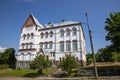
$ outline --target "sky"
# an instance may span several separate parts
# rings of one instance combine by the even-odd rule
[[[73,21],[86,23],[86,19],[85,15],[86,11],[88,15],[89,25],[92,31],[93,43],[95,52],[97,52],[97,50],[111,44],[109,41],[105,41],[105,37],[107,33],[104,28],[106,24],[105,23],[106,18],[109,18],[109,13],[120,12],[120,0],[0,0],[0,46],[2,47],[9,48],[13,48],[16,50],[16,54],[17,53],[19,45],[20,34],[21,32],[21,28],[29,15],[31,13],[37,18],[39,22],[43,25],[47,24],[48,22],[57,23],[58,23],[63,19],[67,21]],[[86,43],[86,47],[87,53],[90,53],[91,51],[90,43],[89,39],[87,26],[84,24],[83,23],[84,34],[85,32]]]

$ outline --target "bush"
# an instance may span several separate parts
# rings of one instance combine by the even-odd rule
[[[8,65],[6,64],[0,64],[0,70],[7,69],[8,67]]]

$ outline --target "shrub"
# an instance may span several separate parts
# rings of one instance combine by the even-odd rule
[[[8,65],[6,64],[0,64],[0,70],[7,69],[8,67]]]

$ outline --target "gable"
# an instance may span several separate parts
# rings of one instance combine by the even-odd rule
[[[29,15],[28,19],[26,21],[23,26],[27,27],[35,25],[35,21],[33,19],[31,15]]]

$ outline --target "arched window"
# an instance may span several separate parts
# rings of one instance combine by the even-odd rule
[[[66,31],[66,36],[70,36],[70,29],[67,28]]]
[[[28,49],[28,43],[26,43],[26,49]]]
[[[73,51],[77,51],[78,47],[77,46],[77,40],[73,40],[72,43]]]
[[[31,34],[27,34],[27,39],[29,39],[30,35]]]
[[[64,51],[64,42],[62,40],[60,43],[60,51],[64,52],[62,51]]]
[[[53,32],[51,30],[50,35],[50,37],[53,37]]]
[[[31,39],[33,39],[34,34],[32,32],[31,35]]]
[[[24,33],[23,38],[24,41],[26,37],[26,36]]]
[[[44,44],[44,48],[47,49],[48,47],[48,42],[45,42]]]
[[[41,42],[39,44],[41,49],[42,47],[43,49],[43,43]]]
[[[44,34],[42,32],[40,35],[42,39],[44,35]]]
[[[60,31],[60,37],[64,37],[64,30],[62,28]]]
[[[51,40],[49,43],[49,48],[52,49],[53,42]]]
[[[30,49],[32,49],[32,47],[33,43],[31,41],[30,45]]]
[[[25,45],[25,44],[23,42],[22,47],[23,50]]]
[[[48,32],[45,33],[45,38],[48,38]]]
[[[71,51],[71,48],[70,41],[66,41],[66,51]]]
[[[72,28],[72,32],[73,36],[77,35],[77,29],[76,28]]]

